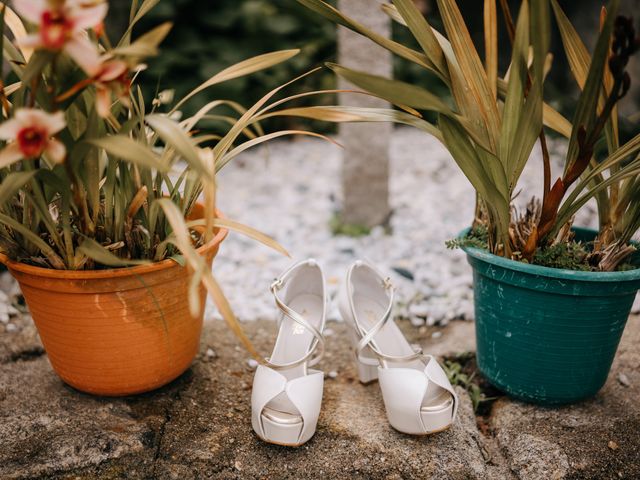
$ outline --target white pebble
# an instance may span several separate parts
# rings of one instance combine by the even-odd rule
[[[625,374],[621,372],[618,376],[618,380],[620,384],[626,387],[630,387],[631,385],[631,383],[626,374]]]
[[[328,371],[327,377],[333,379],[337,378],[338,374],[336,371],[330,371],[329,373]]]
[[[18,328],[15,324],[11,323],[8,323],[5,328],[7,332],[15,332],[19,329]]]
[[[248,359],[247,362],[248,366],[252,369],[256,369],[259,364],[255,359]]]
[[[424,325],[425,321],[423,318],[413,316],[411,317],[410,318],[410,322],[412,326],[417,327]]]
[[[210,358],[216,357],[216,353],[215,352],[212,348],[208,348],[206,351],[206,356]]]

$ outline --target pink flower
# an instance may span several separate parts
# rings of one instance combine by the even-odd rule
[[[110,114],[113,93],[123,103],[128,106],[131,81],[129,77],[129,69],[126,63],[120,60],[110,60],[103,63],[99,71],[95,77],[96,97],[96,108],[99,115],[104,118]]]
[[[38,32],[27,36],[19,40],[20,45],[54,51],[62,51],[69,55],[81,68],[90,75],[94,75],[99,69],[100,63],[99,53],[86,34],[86,29],[100,27],[106,15],[108,7],[106,3],[87,0],[14,0],[14,5],[18,13],[27,20],[39,26]]]
[[[16,111],[14,118],[6,121],[0,125],[0,140],[12,141],[0,152],[0,168],[4,168],[22,159],[31,159],[38,158],[44,154],[53,162],[58,164],[63,162],[66,154],[65,145],[51,136],[65,128],[66,125],[63,112],[58,112],[51,114],[38,109],[24,108]]]

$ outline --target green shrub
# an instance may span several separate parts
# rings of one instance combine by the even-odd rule
[[[173,29],[163,44],[160,55],[143,75],[142,82],[149,94],[174,85],[177,99],[225,67],[252,56],[271,51],[300,48],[302,53],[290,61],[251,76],[225,83],[198,95],[197,100],[188,103],[185,110],[188,115],[209,100],[222,98],[234,100],[246,106],[255,103],[264,93],[325,62],[335,60],[335,26],[302,7],[293,0],[219,0],[205,3],[195,0],[161,0],[141,25],[140,30],[167,20],[174,23]],[[302,91],[336,88],[334,76],[327,68],[296,83],[295,90]],[[336,102],[332,95],[299,101],[298,105],[305,105]]]

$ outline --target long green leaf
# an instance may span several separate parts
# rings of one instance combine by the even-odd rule
[[[301,4],[330,20],[370,39],[379,45],[397,55],[421,66],[431,71],[440,77],[441,75],[439,71],[426,55],[387,38],[374,32],[363,25],[347,16],[329,4],[321,0],[296,0]]]
[[[80,245],[77,250],[84,255],[94,260],[100,264],[111,267],[123,267],[149,264],[151,262],[144,260],[134,260],[124,259],[116,256],[103,246],[98,243],[94,240],[89,238],[85,238]]]
[[[213,85],[263,70],[288,60],[298,54],[299,50],[296,49],[292,50],[286,50],[269,53],[257,56],[243,61],[229,67],[218,73],[193,90],[184,97],[172,108],[171,112],[175,111],[183,104],[192,97],[198,93]]]
[[[458,123],[444,115],[440,115],[438,125],[443,137],[444,142],[455,161],[478,193],[489,203],[509,202],[509,200],[500,193],[496,187],[491,177],[485,169],[482,161],[478,155],[472,144],[468,139],[466,133]]]
[[[154,202],[154,205],[158,205],[164,212],[173,230],[176,237],[176,245],[180,250],[188,264],[194,271],[198,271],[203,283],[212,297],[215,304],[228,325],[251,354],[257,359],[263,360],[244,332],[241,325],[236,318],[222,290],[212,274],[210,269],[196,252],[191,243],[191,238],[181,212],[174,203],[167,199],[159,199]]]
[[[186,160],[193,169],[210,180],[213,180],[213,173],[207,170],[200,157],[197,149],[192,141],[178,123],[163,115],[157,114],[146,116],[146,121],[167,145],[172,147]]]
[[[15,172],[11,173],[4,178],[0,184],[0,207],[13,198],[16,192],[17,192],[28,182],[32,179],[37,172],[35,171]]]
[[[448,78],[448,66],[441,47],[429,24],[415,4],[413,0],[394,0],[393,2],[399,13],[431,62],[440,73],[443,78]]]
[[[550,43],[550,29],[549,6],[549,0],[530,0],[530,16],[531,20],[530,27],[530,36],[533,49],[533,80],[542,88],[544,77],[544,70]]]
[[[145,0],[140,7],[130,19],[129,24],[118,45],[119,46],[123,45],[127,45],[130,43],[131,33],[135,25],[154,7],[158,4],[160,0]]]
[[[492,153],[497,153],[498,140],[500,131],[500,115],[493,97],[486,73],[478,55],[462,16],[454,0],[437,0],[439,9],[448,38],[460,68],[460,72],[465,80],[468,93],[468,102],[475,102],[482,120],[489,136],[488,141]]]
[[[252,139],[239,145],[228,152],[220,159],[216,163],[216,171],[220,170],[234,158],[243,152],[253,147],[280,137],[297,135],[310,136],[323,139],[331,143],[338,144],[327,136],[308,131],[294,130],[285,130],[276,132]]]
[[[391,122],[408,125],[412,126],[434,136],[442,142],[442,136],[439,130],[432,124],[422,119],[410,114],[396,110],[388,109],[360,107],[336,106],[330,106],[322,107],[316,106],[314,107],[305,107],[286,109],[269,113],[256,118],[256,120],[263,120],[271,117],[284,116],[288,116],[305,118],[336,123],[357,122]]]
[[[640,134],[638,134],[623,145],[583,176],[579,182],[568,196],[565,202],[567,204],[571,204],[583,190],[588,187],[590,183],[607,170],[620,165],[631,156],[640,152]]]
[[[328,63],[327,66],[340,76],[359,87],[378,96],[383,98],[396,105],[402,106],[404,105],[419,109],[430,110],[450,116],[454,115],[452,109],[437,96],[417,86],[396,80],[392,80],[382,77],[354,70],[332,63]]]
[[[459,115],[438,97],[419,87],[399,81],[355,71],[335,64],[327,65],[339,75],[357,86],[398,106],[429,110],[444,114],[454,119],[460,123],[478,145],[487,151],[491,151],[491,145],[487,143],[486,135],[479,133],[471,121],[466,117]]]
[[[565,201],[559,211],[557,219],[553,230],[550,234],[551,236],[561,228],[565,224],[588,202],[595,197],[598,193],[627,178],[633,178],[640,175],[640,161],[636,161],[630,165],[617,171],[610,176],[594,186],[576,199],[571,201]]]
[[[574,117],[572,122],[574,126],[569,144],[565,172],[572,166],[578,156],[578,137],[579,127],[584,127],[587,132],[591,131],[597,119],[597,109],[607,61],[610,41],[614,21],[619,5],[619,0],[611,0],[607,9],[608,14],[600,33],[592,59],[584,88],[580,96]]]
[[[588,74],[591,61],[591,57],[584,43],[566,15],[556,0],[550,0],[554,13],[567,59],[574,77],[580,89],[584,89]],[[618,133],[617,107],[614,107],[610,120],[607,124],[605,131],[610,154],[619,146]],[[598,102],[598,108],[604,107],[604,99],[601,95]],[[604,80],[605,86],[608,82],[608,77],[612,77],[607,70]]]
[[[536,82],[534,82],[521,113],[509,151],[510,181],[510,185],[512,189],[516,186],[518,181],[531,154],[533,148],[539,136],[543,124],[542,115],[542,90],[538,87]]]
[[[118,47],[111,52],[114,55],[126,56],[140,58],[158,55],[158,47],[163,40],[165,39],[172,27],[172,22],[165,22],[146,33],[137,39],[131,44]]]
[[[496,0],[484,0],[484,29],[485,51],[485,67],[490,88],[493,94],[494,100],[497,100],[498,57],[498,22],[497,15]]]
[[[128,137],[120,135],[115,135],[102,138],[85,140],[90,144],[103,149],[109,154],[133,164],[145,168],[150,168],[155,169],[161,172],[168,172],[170,166],[163,162],[161,158],[155,154],[146,146]]]
[[[235,231],[255,240],[272,249],[288,257],[290,256],[289,252],[271,237],[261,232],[241,223],[225,218],[215,218],[212,222],[213,227],[219,227]],[[206,226],[206,220],[195,220],[186,223],[187,227],[191,228],[195,226]]]
[[[63,261],[54,250],[50,247],[48,243],[43,240],[30,229],[20,223],[10,216],[4,214],[0,214],[0,223],[2,223],[9,227],[21,235],[39,249],[42,254],[47,258],[54,269],[65,269],[65,265]]]

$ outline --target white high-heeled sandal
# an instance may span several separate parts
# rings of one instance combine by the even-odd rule
[[[257,435],[266,442],[286,446],[300,446],[309,440],[315,432],[321,405],[324,378],[323,371],[308,369],[320,360],[324,350],[323,331],[326,313],[325,279],[321,268],[315,260],[310,259],[293,265],[271,284],[271,288],[276,304],[280,310],[278,335],[270,358],[257,368],[254,378],[252,394],[252,426]]]
[[[451,427],[457,413],[458,399],[446,375],[434,357],[423,354],[420,349],[414,350],[391,317],[394,298],[393,285],[372,266],[362,261],[356,261],[349,269],[339,297],[339,306],[342,317],[350,327],[360,382],[365,384],[379,380],[388,420],[392,427],[401,432],[416,435],[436,433]]]

